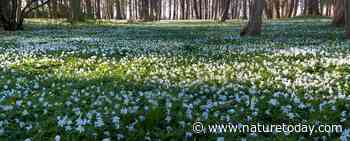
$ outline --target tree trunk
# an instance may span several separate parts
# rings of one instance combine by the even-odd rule
[[[180,0],[180,11],[181,11],[180,15],[180,19],[183,20],[185,19],[185,1],[184,0]]]
[[[344,3],[345,7],[345,20],[346,22],[345,21],[346,36],[349,40],[350,38],[350,2],[349,0],[345,0],[345,5]]]
[[[231,0],[222,0],[222,4],[223,4],[221,8],[221,15],[220,20],[221,22],[225,22],[228,18],[228,16],[230,5]]]
[[[57,11],[58,13],[57,8],[57,1],[56,0],[52,0],[50,3],[50,10],[51,8],[50,13],[50,18],[57,18]]]
[[[198,6],[197,0],[193,0],[193,5],[195,13],[196,19],[200,19],[199,11]]]
[[[241,18],[246,19],[247,19],[248,15],[247,17],[247,10],[248,12],[247,8],[248,8],[247,4],[248,0],[242,0],[243,4],[243,17]]]
[[[276,14],[276,18],[279,18],[277,19],[281,18],[280,7],[280,0],[272,0],[274,1],[274,5]]]
[[[335,3],[334,11],[334,15],[332,23],[332,25],[340,27],[338,26],[344,26],[345,22],[345,9],[344,0],[336,0]]]
[[[261,33],[262,19],[262,15],[264,7],[265,0],[252,0],[251,2],[250,9],[255,9],[250,11],[250,13],[248,25],[244,27],[241,31],[241,36],[247,36],[245,35],[252,36],[258,35]]]
[[[116,19],[122,19],[122,14],[121,16],[122,11],[121,13],[121,7],[120,2],[121,1],[117,0],[115,2],[116,17]],[[130,9],[132,9],[132,8],[131,0],[130,0],[128,6],[129,4],[129,9],[130,11],[129,11],[131,16],[132,13],[132,10],[131,10]]]
[[[97,19],[101,19],[101,1],[99,0],[94,1],[96,2],[96,17]]]
[[[291,0],[290,3],[288,14],[289,19],[291,17],[292,17],[294,11],[295,5],[294,7],[295,1],[296,0]]]
[[[22,1],[12,0],[1,0],[0,3],[0,23],[4,30],[13,31],[18,30],[22,30],[23,28],[24,17],[25,17],[31,12],[47,4],[50,1],[42,1],[40,4],[32,6],[34,5],[31,5],[36,3],[36,1],[33,1],[29,3],[26,3],[26,6],[23,8],[21,7]]]
[[[295,0],[294,6],[294,10],[293,15],[294,17],[298,15],[297,14],[299,6],[299,0]]]
[[[273,17],[273,3],[271,3],[271,0],[266,0],[265,4],[266,2],[265,7],[265,12],[268,19],[272,19]]]
[[[86,6],[87,18],[91,18],[90,19],[94,17],[93,14],[91,0],[85,0]],[[52,0],[54,1],[56,0]]]
[[[306,15],[304,16],[320,16],[320,10],[319,6],[320,2],[319,0],[305,0],[306,4],[305,5]]]
[[[24,15],[18,14],[23,12],[17,10],[20,10],[18,6],[17,0],[1,0],[0,7],[0,22],[5,30],[10,31],[20,30],[23,29],[23,16]]]
[[[70,0],[71,16],[70,18],[71,22],[75,22],[80,21],[82,20],[81,13],[81,8],[80,3],[81,5],[81,0]]]

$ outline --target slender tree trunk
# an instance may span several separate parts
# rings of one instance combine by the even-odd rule
[[[97,19],[101,19],[101,1],[99,0],[94,1],[96,2],[96,17]]]
[[[243,4],[243,17],[241,18],[246,19],[247,19],[248,16],[247,11],[248,11],[247,8],[248,8],[247,4],[248,0],[242,0]]]
[[[280,7],[280,0],[272,0],[274,1],[274,5],[276,14],[276,18],[279,18],[277,19],[281,18]]]
[[[296,0],[291,0],[290,3],[288,14],[289,19],[291,17],[292,17],[294,11],[295,5],[294,7],[295,1]]]
[[[199,16],[201,20],[203,17],[203,13],[202,4],[202,0],[199,0]]]
[[[297,13],[299,9],[298,10],[299,6],[299,2],[301,2],[299,0],[295,0],[294,9],[293,15],[294,17],[297,16]]]
[[[346,36],[349,40],[350,38],[350,2],[349,0],[345,0],[344,6],[345,4],[345,20],[346,22],[345,21]]]
[[[304,0],[303,5],[303,16],[306,16],[308,12],[306,11],[308,11],[308,7],[309,1],[308,0]]]
[[[265,12],[268,19],[272,19],[273,17],[273,2],[272,4],[271,0],[266,0],[265,4],[266,2],[265,7]]]
[[[93,16],[92,5],[91,0],[85,0],[86,7],[87,17],[88,18],[93,18]],[[56,0],[52,0],[54,1]]]
[[[178,4],[177,0],[174,0],[174,4],[173,15],[173,20],[176,20],[177,19],[178,9]]]
[[[121,1],[117,0],[115,2],[115,9],[116,15],[116,19],[122,19],[122,14],[121,16],[122,11],[121,13],[121,7],[120,2]],[[131,2],[133,1],[129,0],[129,5],[128,3],[129,9],[129,10],[132,9],[132,3]],[[132,11],[128,11],[131,12],[131,13],[128,14],[132,14],[132,13]]]
[[[199,11],[198,6],[197,0],[193,0],[193,4],[195,13],[196,19],[200,19]]]
[[[190,0],[186,0],[186,17],[184,18],[189,19],[190,15]]]
[[[184,16],[185,12],[185,1],[184,0],[180,0],[180,18],[182,21],[185,17],[185,14]]]
[[[128,11],[129,16],[127,17],[129,17],[128,21],[133,22],[135,19],[135,17],[133,13],[133,4],[131,0],[129,0],[128,3],[129,9],[129,13]],[[121,9],[122,8],[118,8],[117,11],[118,12],[120,12],[120,14],[117,14],[117,18],[122,18]],[[120,0],[117,0],[117,1],[120,7],[120,3],[118,1]]]
[[[259,35],[261,32],[262,21],[262,17],[265,1],[263,0],[252,0],[251,2],[250,9],[255,9],[250,11],[250,13],[248,25],[243,28],[240,35],[243,36],[247,36],[245,35],[252,36]]]
[[[50,12],[51,18],[57,18],[57,12],[58,14],[57,7],[57,1],[56,0],[52,0],[50,1],[51,7],[51,14]]]

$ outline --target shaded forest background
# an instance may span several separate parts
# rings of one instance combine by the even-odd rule
[[[23,24],[24,18],[48,18],[57,19],[64,18],[73,23],[79,21],[83,21],[86,19],[127,20],[131,22],[138,21],[176,20],[215,20],[224,22],[229,19],[249,19],[254,30],[246,32],[260,33],[261,18],[264,17],[270,19],[289,18],[299,16],[324,16],[333,17],[333,25],[340,26],[344,26],[346,19],[346,1],[342,0],[2,0],[0,4],[0,25],[6,30],[16,30],[23,29]]]
[[[182,20],[195,19],[218,20],[224,21],[227,19],[247,19],[251,10],[255,10],[250,7],[252,0],[2,0],[2,3],[11,2],[19,7],[26,10],[26,18],[67,18],[76,20],[91,19],[108,19],[141,20],[149,21],[158,20]],[[278,18],[288,18],[302,15],[303,16],[334,16],[344,10],[343,0],[266,0],[264,11],[267,19]],[[10,4],[1,4],[4,6]],[[20,11],[13,6],[12,7]]]

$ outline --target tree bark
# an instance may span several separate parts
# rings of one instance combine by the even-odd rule
[[[58,13],[57,8],[57,1],[56,0],[52,0],[50,3],[50,10],[51,8],[50,13],[50,18],[57,18],[57,11]]]
[[[295,5],[294,7],[295,1],[296,0],[291,0],[289,4],[289,8],[288,15],[289,18],[292,17],[294,11]]]
[[[248,10],[246,9],[248,8],[247,4],[248,0],[242,0],[243,4],[243,17],[241,18],[246,19],[247,19],[248,16],[247,13]]]
[[[305,0],[304,15],[307,16],[320,16],[320,10],[319,6],[320,2],[319,0]]]
[[[199,11],[198,6],[197,0],[193,0],[193,5],[195,13],[196,19],[200,19]]]
[[[255,36],[260,34],[261,33],[262,19],[262,15],[264,7],[265,0],[252,0],[251,2],[250,9],[255,9],[250,11],[249,21],[247,25],[241,31],[241,36]]]
[[[276,14],[276,18],[279,18],[277,19],[281,18],[280,7],[280,0],[272,0],[274,1],[274,5]]]
[[[349,40],[350,38],[350,2],[349,0],[345,0],[344,4],[345,6],[345,24],[346,36]]]
[[[273,3],[271,3],[271,0],[266,0],[265,4],[266,2],[265,7],[265,12],[268,19],[272,19],[273,17]]]
[[[20,5],[22,4],[21,1],[13,0],[1,0],[0,5],[0,22],[5,30],[12,31],[18,30],[22,30],[23,28],[24,17],[25,17],[31,12],[49,3],[50,2],[49,0],[43,1],[40,4],[36,5],[34,4],[38,2],[38,0],[32,0],[27,3],[26,4],[23,9]]]
[[[297,14],[299,6],[299,0],[295,0],[294,6],[294,10],[293,15],[294,17],[298,15]]]
[[[220,20],[221,22],[225,22],[228,18],[228,16],[230,5],[231,0],[222,0],[222,4],[223,4],[221,8],[221,15]]]
[[[96,9],[95,14],[96,12],[96,17],[97,19],[101,19],[101,1],[99,0],[94,1],[96,2]]]
[[[70,0],[71,16],[70,18],[71,22],[75,22],[80,21],[82,20],[81,13],[81,8],[80,3],[81,5],[81,0]]]
[[[334,15],[332,23],[332,25],[337,26],[337,27],[344,26],[345,22],[345,9],[344,0],[336,0],[335,3],[334,11]]]
[[[85,0],[86,8],[86,13],[87,11],[86,15],[87,13],[87,18],[91,18],[90,19],[94,17],[93,15],[92,8],[91,0]],[[56,0],[52,0],[54,1]]]

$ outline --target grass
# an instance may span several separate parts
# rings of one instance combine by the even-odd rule
[[[26,30],[15,32],[0,32],[0,140],[53,140],[58,137],[62,140],[138,140],[216,140],[222,136],[226,140],[307,140],[324,138],[329,141],[348,137],[347,132],[350,125],[349,119],[350,67],[350,42],[343,38],[343,28],[330,27],[330,19],[307,19],[299,18],[289,20],[278,20],[266,21],[262,35],[258,37],[239,38],[240,21],[230,21],[225,23],[189,21],[173,22],[150,22],[139,24],[126,24],[122,22],[97,22],[91,21],[72,26],[62,21],[29,20],[26,24]],[[228,122],[246,124],[262,123],[267,124],[296,124],[301,123],[313,125],[322,124],[339,124],[343,126],[343,132],[335,133],[294,133],[287,135],[283,133],[261,133],[257,134],[241,133],[195,134],[192,130],[192,124],[197,121],[201,121],[206,125],[214,123],[224,123]]]

